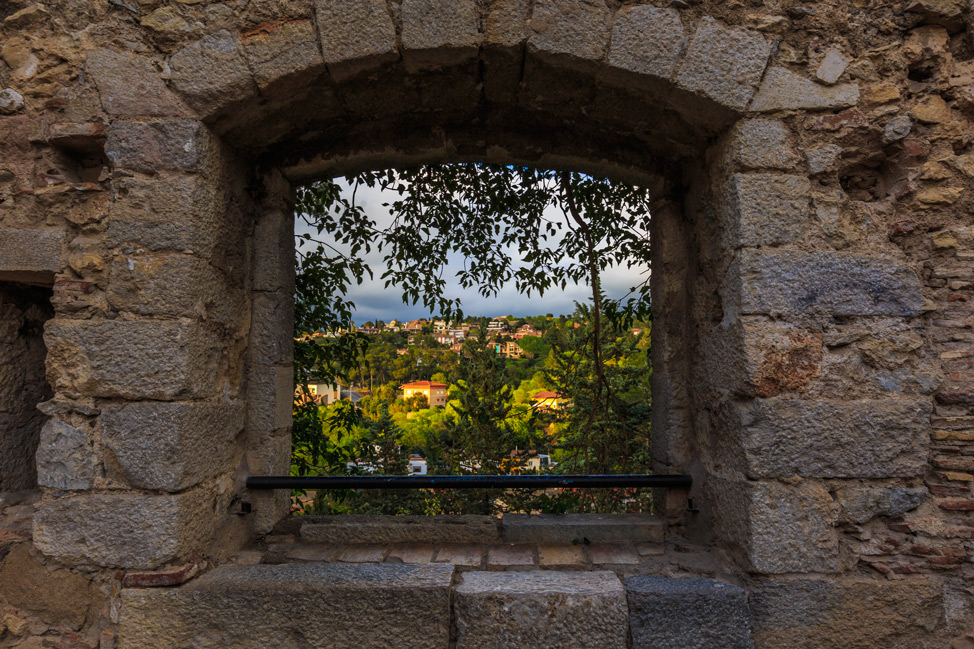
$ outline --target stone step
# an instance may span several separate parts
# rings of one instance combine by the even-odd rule
[[[313,647],[368,649],[449,647],[452,566],[440,564],[414,565],[315,563],[278,565],[224,566],[178,588],[123,589],[119,649],[267,649],[307,649]]]

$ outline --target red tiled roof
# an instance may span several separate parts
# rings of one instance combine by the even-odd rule
[[[418,381],[401,385],[399,389],[414,388],[445,388],[448,386],[443,383],[436,383],[428,381]]]
[[[553,399],[560,399],[564,397],[557,392],[549,391],[542,391],[537,393],[532,398],[536,400]]]

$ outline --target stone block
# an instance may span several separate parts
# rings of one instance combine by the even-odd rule
[[[753,580],[750,585],[755,645],[772,649],[820,649],[824,648],[863,649],[874,647],[918,647],[927,645],[944,614],[943,586],[936,576],[912,576],[898,581],[855,577],[821,579],[811,578],[776,578]]]
[[[804,315],[857,316],[917,316],[924,310],[919,278],[912,270],[892,260],[850,253],[759,250],[742,250],[727,272],[723,289],[726,313],[797,316]]]
[[[463,572],[463,582],[455,589],[454,602],[458,648],[497,649],[504,648],[519,649],[567,647],[613,649],[625,649],[628,629],[628,613],[624,588],[614,573],[607,571],[573,572],[536,571],[532,572]]]
[[[489,543],[500,539],[497,517],[472,515],[456,516],[445,515],[432,517],[419,515],[397,516],[368,516],[348,515],[342,516],[303,517],[304,521],[300,529],[302,538],[317,542],[346,543],[424,542],[454,544]]]
[[[476,0],[403,0],[401,7],[403,60],[408,71],[457,65],[476,57],[480,43],[479,22],[479,12]]]
[[[289,427],[291,423],[295,386],[292,365],[255,365],[250,368],[247,390],[247,425],[250,429],[271,431]]]
[[[719,536],[731,542],[738,559],[749,572],[769,574],[819,572],[837,572],[839,568],[838,539],[836,528],[838,507],[823,484],[808,481],[795,485],[776,482],[731,481],[709,476],[706,486],[712,500]]]
[[[760,33],[740,28],[727,27],[705,15],[700,21],[688,51],[676,77],[676,84],[686,90],[704,95],[721,105],[742,112],[746,107],[759,83],[772,50],[772,43],[766,41]]]
[[[679,13],[676,9],[662,9],[646,5],[624,5],[616,14],[613,23],[608,58],[609,66],[642,75],[649,75],[669,80],[675,71],[678,58],[686,39]]]
[[[734,174],[729,180],[722,206],[728,243],[734,248],[778,245],[794,242],[809,228],[808,219],[810,182],[806,176],[775,174],[751,173],[747,174]]]
[[[83,490],[91,488],[94,482],[96,459],[88,435],[83,431],[62,421],[50,420],[42,427],[36,457],[38,484],[46,487],[63,490]]]
[[[484,17],[484,26],[483,43],[486,48],[501,48],[511,51],[519,48],[526,40],[528,36],[527,24],[530,10],[529,0],[496,0],[490,4]]]
[[[242,48],[259,88],[263,92],[273,84],[282,84],[305,85],[324,71],[324,64],[315,27],[310,20],[301,19],[260,26],[243,34]]]
[[[528,38],[529,51],[549,59],[563,57],[569,57],[579,62],[596,62],[605,58],[610,35],[611,14],[605,3],[598,0],[535,0],[530,26],[535,33]]]
[[[339,82],[399,58],[396,40],[396,31],[385,0],[315,0],[315,11],[323,58],[333,79]]]
[[[32,555],[30,543],[20,543],[12,549],[0,565],[0,595],[8,605],[27,611],[49,624],[78,629],[84,623],[88,610],[98,599],[90,581],[81,575],[63,568],[53,568],[44,564]]]
[[[751,103],[750,110],[758,112],[771,112],[785,110],[810,110],[833,109],[855,106],[859,100],[859,89],[857,84],[853,83],[834,86],[823,86],[785,68],[772,67],[767,73],[761,86]]]
[[[206,128],[199,122],[191,120],[179,120],[147,123],[128,121],[116,121],[111,125],[105,147],[105,153],[114,169],[146,173],[166,171],[197,172],[201,170],[207,159],[207,154],[214,145]]]
[[[96,49],[88,53],[85,67],[98,89],[103,109],[111,115],[145,116],[150,117],[173,117],[186,116],[191,114],[166,85],[150,60],[128,53],[120,53],[105,49]]]
[[[226,30],[220,30],[187,46],[172,56],[170,60],[172,86],[203,117],[212,116],[222,109],[249,98],[256,97],[258,91],[257,86],[239,50],[237,40]]]
[[[903,399],[840,401],[818,399],[807,401],[781,397],[733,405],[729,425],[737,429],[744,457],[743,471],[750,478],[790,477],[857,478],[913,477],[924,474],[927,467],[930,405],[926,400]]]
[[[42,285],[53,285],[55,274],[62,270],[62,249],[66,233],[62,230],[36,229],[4,227],[0,229],[0,281],[10,281]]]
[[[751,617],[744,589],[711,579],[695,578],[680,579],[640,575],[626,578],[625,585],[629,607],[633,649],[654,649],[660,647],[679,647],[683,649],[753,649],[754,644],[751,638]]]
[[[207,397],[221,390],[217,375],[222,346],[212,335],[191,324],[173,321],[87,321],[53,320],[47,324],[45,336],[48,353],[49,378],[55,389],[71,395],[136,399],[170,400],[180,397]]]
[[[253,284],[256,291],[283,291],[290,294],[294,290],[295,272],[294,235],[294,220],[292,216],[276,210],[267,210],[258,216],[254,234]]]
[[[292,295],[281,292],[270,293],[258,292],[254,294],[252,309],[250,358],[253,363],[266,365],[291,363],[293,359],[294,339],[294,299]]]
[[[154,251],[165,250],[196,253],[207,257],[219,242],[226,239],[228,226],[221,217],[218,206],[224,201],[223,192],[208,179],[197,176],[164,176],[146,180],[135,178],[120,178],[115,180],[117,197],[110,207],[110,217],[105,242],[109,248],[129,245]]]
[[[119,649],[145,649],[156,646],[171,649],[221,649],[227,647],[242,649],[329,647],[335,649],[366,649],[448,647],[450,631],[450,589],[454,567],[446,565],[304,563],[277,565],[224,565],[178,588],[123,589],[119,641]]]
[[[930,492],[925,488],[891,488],[851,487],[838,490],[836,496],[842,508],[841,518],[842,522],[850,522],[856,524],[863,524],[877,516],[885,516],[890,517],[899,516],[916,508],[926,499]]]
[[[146,402],[103,407],[100,419],[104,447],[110,454],[108,464],[117,466],[123,480],[133,487],[170,492],[181,491],[228,470],[235,451],[234,440],[243,427],[243,406],[226,404]]]
[[[627,542],[663,540],[664,526],[661,520],[652,515],[642,514],[593,514],[541,515],[507,514],[502,518],[502,537],[504,541],[514,543],[569,542],[586,540],[590,542]]]
[[[163,315],[205,319],[221,323],[231,322],[241,311],[239,305],[243,298],[240,291],[231,289],[218,269],[200,257],[180,253],[147,255],[134,253],[117,257],[113,260],[110,268],[107,298],[110,306],[117,311],[142,315]]]
[[[65,564],[147,569],[184,560],[203,549],[217,522],[211,493],[201,488],[174,495],[112,494],[86,494],[42,501],[37,507],[33,523],[33,541],[39,551]]]
[[[729,145],[733,162],[741,166],[753,169],[770,169],[789,170],[794,169],[801,159],[790,144],[790,132],[781,121],[760,118],[739,121],[730,132]]]

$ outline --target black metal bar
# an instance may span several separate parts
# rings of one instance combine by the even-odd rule
[[[693,478],[689,475],[660,475],[624,474],[620,475],[417,475],[395,476],[306,476],[302,477],[280,476],[259,476],[249,477],[246,482],[247,489],[399,489],[420,488],[461,489],[484,488],[517,489],[642,487],[651,488],[691,488]]]

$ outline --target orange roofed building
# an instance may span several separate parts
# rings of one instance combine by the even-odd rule
[[[543,410],[558,410],[564,408],[569,405],[570,400],[557,392],[549,391],[542,391],[535,394],[532,398],[536,408]]]
[[[427,381],[418,381],[405,384],[399,387],[403,392],[404,399],[421,394],[427,397],[427,400],[430,406],[445,406],[447,402],[447,385],[443,383],[438,383]]]

